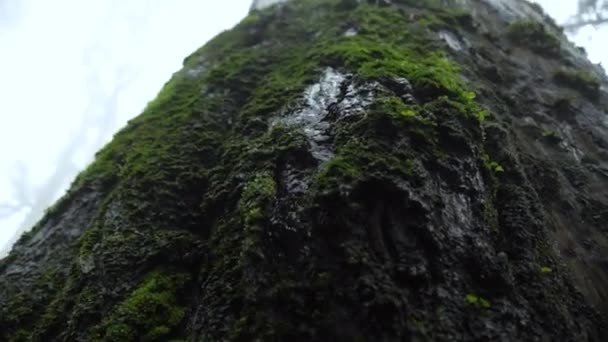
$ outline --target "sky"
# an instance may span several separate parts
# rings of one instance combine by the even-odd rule
[[[64,191],[79,170],[83,169],[94,157],[94,153],[129,119],[139,114],[148,102],[153,99],[172,74],[180,69],[183,59],[221,31],[232,27],[249,12],[250,0],[207,1],[201,0],[0,0],[0,157],[0,204],[8,204],[19,207],[19,194],[29,193],[35,198],[56,169],[65,169],[66,160],[61,156],[68,150],[72,155],[67,162],[76,165],[57,180],[64,185],[58,193],[52,195],[49,205]],[[15,214],[0,220],[0,246],[10,239],[26,216],[27,209],[22,209]],[[86,132],[82,133],[83,116],[100,116],[110,113],[114,122],[110,124],[101,120],[89,124]],[[113,95],[117,83],[123,84],[122,91]],[[89,142],[73,140],[75,136],[89,138]],[[102,125],[111,126],[103,132],[96,128]],[[15,184],[23,185],[15,190]]]
[[[183,59],[221,31],[230,28],[247,14],[251,0],[75,0],[0,0],[0,157],[0,214],[13,213],[0,218],[0,258],[3,245],[11,238],[27,216],[27,203],[39,201],[45,207],[50,206],[65,190],[77,173],[92,161],[95,153],[129,119],[139,114],[148,102],[153,99],[172,74],[180,69]],[[574,39],[576,43],[586,47],[592,61],[599,62],[608,55],[599,37],[608,37],[607,31],[582,30]],[[540,4],[559,22],[563,22],[576,10],[576,1],[539,0]],[[2,204],[18,209],[3,209]],[[61,185],[49,188],[49,183]]]
[[[589,59],[595,63],[601,63],[608,70],[608,47],[604,42],[608,36],[608,25],[596,29],[592,27],[586,27],[582,29],[574,35],[570,36],[570,39],[579,46],[585,47],[587,51]],[[559,23],[564,23],[572,14],[576,13],[577,5],[577,0],[533,0],[542,6],[546,13],[553,17]]]

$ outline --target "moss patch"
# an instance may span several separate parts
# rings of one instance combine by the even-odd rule
[[[117,305],[113,312],[101,325],[96,340],[103,341],[133,341],[139,339],[143,341],[164,341],[171,337],[171,333],[180,323],[185,316],[186,310],[178,301],[178,293],[190,279],[189,275],[182,273],[176,273],[164,271],[154,271],[147,275],[140,286],[135,290],[121,303]]]
[[[545,266],[543,267],[541,267],[540,272],[542,274],[549,274],[553,272],[553,269],[549,267]]]
[[[502,173],[506,170],[505,169],[500,163],[496,161],[491,159],[491,157],[487,154],[483,154],[482,157],[483,162],[486,169],[491,171],[495,173],[495,174]]]
[[[556,57],[560,55],[561,48],[561,44],[559,40],[543,23],[529,20],[518,20],[509,25],[507,34],[510,40],[519,45],[527,47],[533,51],[543,56]]]
[[[470,305],[479,308],[486,309],[490,309],[491,305],[489,301],[477,295],[473,294],[467,294],[465,297],[466,302]]]
[[[557,70],[553,77],[557,83],[575,90],[582,94],[584,96],[593,101],[598,100],[600,93],[600,84],[599,79],[588,72],[581,70],[564,68]]]

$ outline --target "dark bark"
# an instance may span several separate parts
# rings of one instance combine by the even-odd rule
[[[392,0],[392,4],[343,0],[301,0],[254,11],[236,27],[219,35],[184,61],[184,68],[173,76],[155,100],[99,153],[95,162],[77,178],[68,194],[0,262],[0,339],[11,341],[254,341],[530,341],[602,341],[607,339],[608,287],[608,132],[606,75],[587,60],[539,9],[523,1],[467,1],[461,8],[439,1]]]

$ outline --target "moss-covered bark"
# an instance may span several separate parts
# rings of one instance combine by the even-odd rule
[[[515,0],[530,16],[508,20],[488,3],[472,1],[460,7],[441,1],[393,0],[391,5],[345,0],[295,0],[252,13],[231,30],[224,32],[189,57],[142,114],[130,122],[97,156],[96,161],[76,179],[67,195],[18,243],[9,257],[0,261],[0,339],[10,341],[261,341],[534,340],[600,340],[606,336],[606,238],[608,199],[597,187],[608,187],[608,133],[602,122],[608,99],[601,89],[607,79],[574,50],[537,8]],[[549,145],[544,137],[548,129],[561,139]]]

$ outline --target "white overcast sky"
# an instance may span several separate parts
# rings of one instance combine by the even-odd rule
[[[27,167],[27,183],[42,184],[56,167],[58,157],[78,126],[84,111],[94,100],[87,92],[86,74],[92,72],[101,73],[105,92],[112,91],[114,71],[118,68],[127,69],[135,75],[134,80],[120,95],[118,109],[119,120],[114,130],[124,125],[128,119],[139,114],[148,101],[152,100],[172,73],[180,69],[183,59],[222,30],[230,28],[246,15],[252,0],[51,0],[0,0],[0,203],[14,201],[15,195],[9,179],[14,175],[26,177],[15,166],[20,161]],[[25,214],[21,213],[0,221],[0,247],[11,237]],[[74,162],[84,169],[99,147],[74,155]],[[87,52],[95,57],[95,71],[83,64],[83,57]]]
[[[184,58],[222,30],[230,28],[247,13],[251,0],[9,0],[0,0],[0,203],[15,201],[14,189],[11,185],[11,177],[23,178],[28,184],[42,184],[55,169],[58,157],[77,129],[84,112],[96,99],[91,97],[86,78],[91,72],[102,74],[102,87],[99,92],[111,92],[115,82],[114,73],[119,67],[130,72],[133,81],[120,95],[118,105],[119,120],[114,126],[115,130],[124,125],[128,119],[139,114],[148,101],[152,100],[171,74],[179,69]],[[575,38],[577,43],[586,47],[592,60],[597,62],[606,57],[606,46],[601,44],[598,33],[592,29],[583,31]],[[540,0],[541,5],[561,23],[575,11],[576,1]],[[25,210],[6,219],[0,220],[0,246],[7,242],[25,215]],[[80,150],[72,159],[82,169],[92,160],[96,147]],[[94,68],[83,63],[83,54],[94,55]],[[27,175],[15,167],[20,162],[27,168]],[[68,175],[69,180],[76,175]]]

